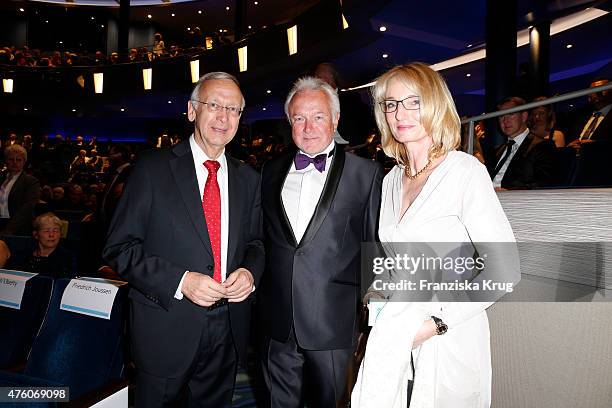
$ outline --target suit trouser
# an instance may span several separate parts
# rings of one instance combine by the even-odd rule
[[[304,402],[308,403],[309,407],[317,407],[334,408],[346,389],[346,383],[348,363],[353,351],[353,347],[346,349],[320,350],[305,350],[298,345],[292,328],[288,341],[284,343],[273,339],[267,339],[264,344],[263,365],[264,376],[270,395],[271,407],[288,408],[303,406]]]
[[[231,332],[228,305],[212,310],[207,311],[207,316],[200,340],[199,350],[192,363],[185,372],[171,378],[158,377],[139,369],[138,361],[135,361],[136,367],[136,392],[135,407],[140,408],[165,407],[231,407],[237,364],[236,353]],[[183,346],[177,343],[176,348]]]

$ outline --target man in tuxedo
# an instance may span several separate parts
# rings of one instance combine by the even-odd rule
[[[489,168],[494,187],[498,190],[511,189],[532,189],[553,184],[556,178],[555,169],[555,160],[556,152],[554,143],[550,140],[545,140],[537,137],[530,132],[527,126],[528,111],[520,111],[499,117],[499,124],[502,131],[507,137],[507,142],[496,149],[495,162]],[[517,97],[508,97],[497,106],[500,111],[525,104],[524,99]]]
[[[0,216],[3,220],[3,226],[0,232],[3,235],[29,235],[31,231],[34,208],[39,199],[41,190],[38,179],[25,173],[23,170],[27,160],[27,153],[26,149],[16,143],[5,148],[4,153],[6,170],[0,179]]]
[[[588,95],[587,100],[589,109],[580,119],[575,121],[575,126],[571,131],[569,136],[576,139],[569,143],[568,147],[579,148],[583,143],[587,143],[593,141],[608,140],[612,140],[612,115],[610,112],[612,109],[612,90],[599,91]],[[608,78],[596,78],[590,83],[590,88],[598,87],[609,84]]]
[[[355,345],[357,330],[357,309],[360,302],[360,259],[362,242],[376,240],[383,170],[378,164],[346,152],[332,141],[340,114],[338,97],[335,91],[321,79],[306,76],[295,83],[286,100],[285,111],[292,128],[292,137],[296,147],[266,164],[262,171],[262,199],[266,252],[266,270],[259,289],[258,308],[264,334],[263,351],[264,374],[270,393],[272,407],[297,407],[306,400],[312,407],[335,407],[345,388],[348,361]]]
[[[261,216],[258,175],[254,170],[227,155],[224,149],[236,133],[244,102],[237,80],[226,72],[211,72],[200,78],[188,103],[188,119],[194,123],[194,132],[188,139],[168,150],[156,150],[143,154],[133,169],[112,221],[104,256],[113,268],[130,283],[132,308],[131,331],[136,372],[136,407],[174,406],[178,403],[204,407],[225,407],[231,405],[237,358],[245,359],[250,315],[250,296],[263,271],[264,253],[261,237]]]

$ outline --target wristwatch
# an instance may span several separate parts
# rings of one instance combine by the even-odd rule
[[[436,325],[437,335],[441,335],[445,334],[448,330],[448,326],[439,318],[435,316],[431,316],[432,319]]]

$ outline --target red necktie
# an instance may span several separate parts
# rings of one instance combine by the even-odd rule
[[[204,165],[208,171],[208,176],[205,185],[202,204],[211,244],[214,260],[214,268],[213,279],[221,283],[221,205],[220,190],[217,179],[217,172],[221,164],[217,161],[207,160]]]

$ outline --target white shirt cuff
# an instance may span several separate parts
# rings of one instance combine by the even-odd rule
[[[174,298],[178,300],[182,300],[184,295],[182,293],[182,285],[186,275],[189,271],[185,271],[180,281],[177,289],[175,293]]]

